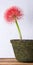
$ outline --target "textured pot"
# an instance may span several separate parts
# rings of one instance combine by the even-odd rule
[[[15,39],[17,40],[10,40],[10,41],[12,44],[16,58],[18,61],[23,62],[33,62],[33,40],[21,40]]]

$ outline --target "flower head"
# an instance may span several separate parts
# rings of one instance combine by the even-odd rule
[[[14,18],[19,19],[23,16],[23,12],[21,12],[20,8],[19,8],[15,6],[12,7],[6,10],[5,15],[4,14],[5,19],[9,22],[11,22],[15,20],[16,19]]]

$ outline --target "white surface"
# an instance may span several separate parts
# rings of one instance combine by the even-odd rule
[[[22,19],[20,20],[18,21],[20,22],[18,22],[23,36],[23,39],[33,39],[33,0],[0,0],[0,58],[15,58],[14,52],[12,46],[12,44],[10,44],[10,39],[18,39],[19,37],[17,29],[15,25],[15,23],[9,24],[5,23],[7,22],[5,21],[3,15],[4,17],[4,13],[6,9],[13,6],[17,6],[21,8],[24,12],[24,16],[22,21]]]

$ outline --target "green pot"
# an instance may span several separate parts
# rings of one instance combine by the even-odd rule
[[[12,44],[16,58],[18,61],[23,62],[33,62],[33,40],[21,40],[18,39],[14,40],[10,40],[10,41]]]

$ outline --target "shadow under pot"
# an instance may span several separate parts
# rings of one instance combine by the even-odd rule
[[[29,62],[29,63],[33,62],[33,40],[21,40],[18,39],[14,40],[10,40],[10,41],[12,44],[14,51],[16,59],[21,62]]]

